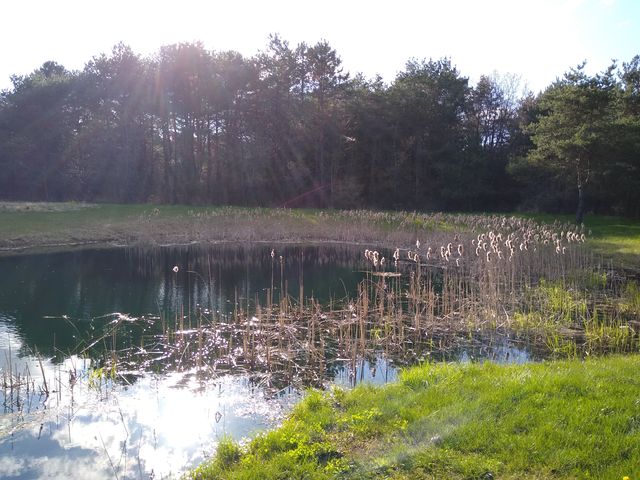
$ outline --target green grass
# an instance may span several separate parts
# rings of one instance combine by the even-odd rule
[[[383,387],[361,386],[347,392],[339,390],[329,393],[310,392],[279,429],[260,435],[243,448],[226,446],[214,459],[191,473],[192,478],[219,478],[238,479],[261,478],[429,479],[442,478],[455,479],[592,478],[605,479],[640,478],[640,355],[519,365],[473,364],[433,364],[413,368],[403,373],[398,382]]]

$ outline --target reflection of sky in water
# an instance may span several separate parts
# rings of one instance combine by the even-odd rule
[[[277,397],[268,395],[264,389],[253,386],[246,376],[226,376],[203,384],[188,372],[165,375],[147,375],[131,385],[110,385],[88,388],[89,381],[78,382],[72,389],[69,383],[68,371],[75,368],[79,375],[87,375],[88,363],[73,356],[60,365],[43,364],[51,393],[43,406],[40,394],[32,395],[30,408],[26,402],[20,411],[6,412],[0,418],[0,470],[2,478],[21,479],[48,478],[118,478],[144,478],[152,472],[159,478],[169,475],[178,475],[186,469],[195,466],[214,451],[217,441],[225,435],[240,439],[273,425],[299,396],[294,392]],[[38,362],[31,357],[15,358],[12,362],[14,372],[30,372],[35,385],[42,385]],[[12,352],[20,344],[4,325],[0,325],[0,336],[4,336],[3,347],[12,341]]]

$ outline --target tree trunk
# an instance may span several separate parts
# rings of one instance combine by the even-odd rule
[[[576,224],[579,225],[583,223],[584,215],[584,198],[583,185],[580,183],[578,183],[578,199],[576,215]]]
[[[578,201],[576,215],[576,224],[579,225],[583,223],[584,213],[584,186],[587,182],[589,178],[589,171],[587,168],[587,174],[583,176],[583,170],[581,167],[581,161],[579,157],[576,161],[577,184],[578,196]]]

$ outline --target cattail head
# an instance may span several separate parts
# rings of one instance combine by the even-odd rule
[[[173,267],[172,270],[174,273],[178,273],[179,269],[179,268],[177,265]]]

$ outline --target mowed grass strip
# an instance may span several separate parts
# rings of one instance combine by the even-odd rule
[[[350,391],[310,392],[279,429],[260,435],[242,448],[227,439],[223,440],[212,460],[190,473],[189,478],[251,479],[255,478],[436,479],[520,479],[561,478],[636,479],[640,477],[640,355],[500,366],[492,363],[428,364],[407,370],[396,383],[381,387],[360,386]]]

